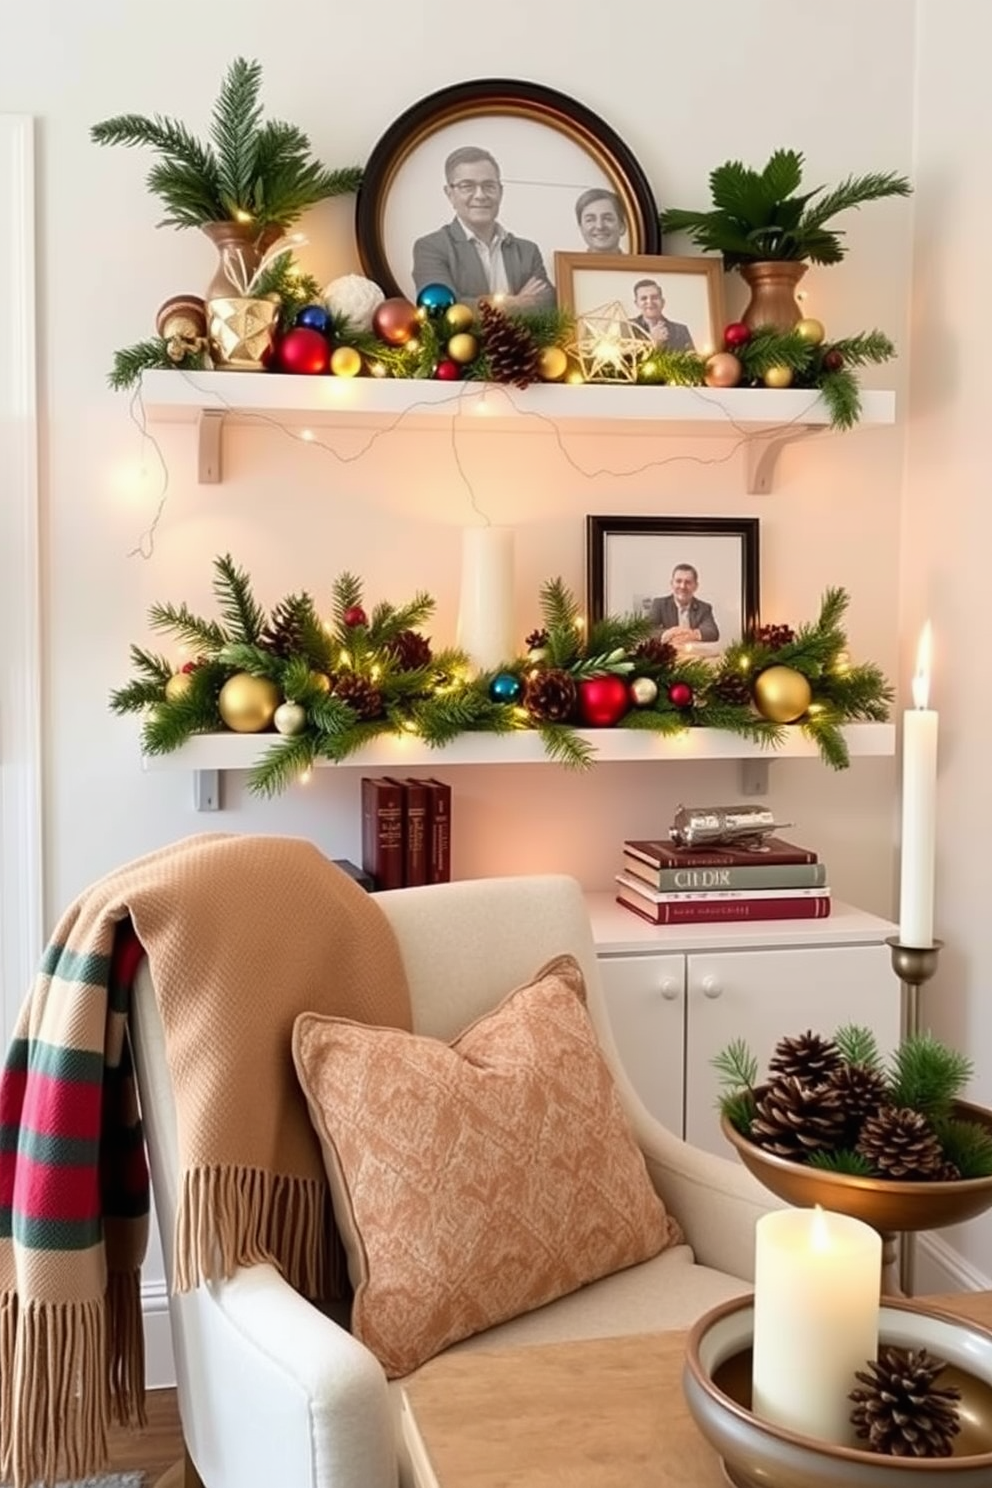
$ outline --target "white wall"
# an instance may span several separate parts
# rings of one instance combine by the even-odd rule
[[[264,604],[303,586],[324,597],[341,568],[364,574],[370,598],[402,599],[425,587],[439,599],[435,637],[453,639],[460,526],[471,512],[446,433],[392,434],[350,465],[290,444],[273,428],[241,429],[228,437],[225,485],[197,487],[189,428],[154,428],[168,471],[167,499],[150,561],[129,557],[159,498],[154,456],[104,379],[114,350],[152,333],[156,306],[171,293],[201,290],[213,267],[213,250],[201,235],[154,229],[161,210],[143,188],[148,154],[92,147],[88,126],[116,111],[171,112],[202,132],[225,65],[238,53],[263,59],[267,109],[302,125],[328,164],[361,162],[396,114],[434,89],[475,76],[527,77],[565,91],[600,113],[626,140],[648,173],[660,204],[704,205],[708,170],[731,155],[757,164],[781,144],[805,149],[810,183],[835,182],[850,172],[913,169],[913,12],[900,0],[837,0],[829,9],[768,0],[661,8],[644,0],[609,6],[586,0],[562,7],[505,0],[483,28],[452,0],[345,7],[300,0],[288,14],[256,1],[147,7],[111,0],[19,6],[0,0],[0,12],[19,40],[0,54],[2,106],[39,116],[45,625],[47,919],[105,869],[164,842],[204,828],[309,833],[329,854],[358,856],[357,772],[320,772],[310,786],[272,804],[254,802],[233,778],[222,817],[194,815],[188,776],[140,772],[134,727],[108,713],[107,693],[128,678],[128,643],[162,644],[144,624],[149,603],[169,599],[211,612],[211,558],[226,550],[253,573]],[[573,465],[550,435],[466,439],[462,456],[480,508],[517,528],[519,630],[536,625],[540,581],[559,573],[581,593],[585,513],[757,514],[762,521],[764,617],[795,622],[812,616],[827,585],[850,589],[852,651],[895,673],[898,654],[899,517],[904,433],[900,428],[823,438],[785,453],[773,496],[747,497],[738,465],[672,459],[726,452],[643,437],[567,440]],[[615,766],[578,778],[538,767],[456,773],[455,875],[539,868],[570,869],[592,888],[609,886],[621,838],[665,827],[677,802],[735,798],[732,766]],[[836,892],[884,914],[893,910],[895,764],[865,760],[840,776],[805,762],[774,766],[771,804],[828,859]],[[903,348],[902,360],[865,380],[904,393],[913,211],[902,201],[874,204],[846,220],[850,260],[808,276],[808,307],[835,335],[879,325]],[[310,214],[305,262],[322,280],[358,267],[348,203],[336,202]],[[974,290],[941,275],[940,293],[971,304]],[[933,64],[931,92],[963,98]],[[978,751],[955,736],[947,719],[948,749]],[[329,436],[343,454],[354,449],[354,435]],[[586,477],[593,465],[629,474]],[[731,278],[730,310],[743,301]],[[135,478],[144,455],[152,477]]]
[[[992,714],[985,656],[984,608],[992,527],[988,498],[988,339],[983,320],[992,209],[985,184],[992,109],[983,63],[992,45],[992,17],[984,7],[920,0],[914,176],[917,184],[911,342],[912,375],[904,507],[902,598],[903,675],[911,674],[911,646],[924,619],[932,618],[936,648],[932,702],[941,715],[936,933],[946,941],[937,978],[924,993],[923,1010],[938,1036],[969,1050],[976,1064],[973,1098],[987,1105],[992,1101],[992,1002],[988,993],[992,935],[988,904],[988,875],[981,867],[992,818],[988,773],[988,744]],[[944,1237],[976,1270],[988,1276],[992,1251],[992,1216],[988,1215]]]

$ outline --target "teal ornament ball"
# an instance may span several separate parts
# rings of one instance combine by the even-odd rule
[[[512,703],[518,700],[522,691],[520,679],[514,674],[507,672],[501,672],[494,677],[489,686],[489,696],[492,701],[500,703]]]
[[[417,308],[425,312],[429,318],[434,319],[444,314],[457,300],[454,292],[448,285],[437,283],[431,283],[424,286],[418,294],[416,302]]]
[[[309,304],[301,309],[298,313],[295,320],[296,325],[314,330],[324,335],[328,334],[331,328],[331,316],[324,306],[316,304]]]

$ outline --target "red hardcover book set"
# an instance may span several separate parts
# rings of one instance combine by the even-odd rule
[[[617,874],[617,902],[654,925],[824,918],[830,915],[831,900],[825,872],[816,852],[776,837],[768,837],[754,850],[737,845],[690,849],[680,848],[661,840],[625,840],[623,871]]]
[[[373,878],[376,890],[382,890],[449,881],[451,873],[451,786],[434,778],[362,777],[361,784],[362,823],[362,867]]]

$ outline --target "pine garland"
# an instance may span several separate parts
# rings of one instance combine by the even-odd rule
[[[127,390],[139,384],[144,372],[148,370],[167,370],[202,371],[205,366],[205,355],[203,351],[192,348],[184,350],[181,359],[176,360],[169,350],[171,343],[160,337],[153,337],[115,352],[112,369],[108,374],[108,384],[116,391]]]
[[[285,788],[317,759],[340,761],[380,734],[412,735],[439,749],[466,732],[501,734],[527,729],[538,732],[549,758],[572,768],[585,768],[595,759],[595,747],[581,731],[581,690],[601,678],[653,680],[658,695],[649,706],[628,706],[613,726],[670,736],[694,728],[719,729],[774,750],[786,741],[790,726],[761,717],[748,700],[726,701],[717,686],[723,677],[755,676],[768,665],[790,665],[808,677],[814,702],[796,726],[814,738],[826,763],[840,769],[848,762],[842,724],[856,718],[885,719],[892,691],[877,667],[848,665],[843,620],[849,598],[841,588],[826,591],[818,620],[797,627],[771,626],[730,646],[718,663],[684,655],[651,639],[651,623],[640,615],[604,616],[585,628],[575,595],[559,576],[543,582],[538,596],[542,625],[520,653],[496,669],[516,678],[522,699],[508,703],[492,688],[497,671],[473,675],[466,654],[457,648],[434,649],[422,632],[434,612],[434,599],[422,590],[400,606],[382,600],[366,612],[362,579],[346,570],[332,581],[328,621],[308,591],[290,593],[267,614],[254,593],[250,577],[228,554],[214,559],[213,589],[221,619],[197,616],[186,603],[153,602],[147,615],[152,629],[170,635],[190,658],[182,693],[169,688],[174,669],[167,656],[131,645],[132,679],[110,695],[113,712],[142,714],[142,748],[157,755],[177,749],[194,734],[224,731],[218,700],[223,684],[239,672],[273,681],[284,699],[300,704],[307,718],[304,733],[272,742],[251,774],[251,789],[270,796]],[[669,693],[689,688],[690,706],[674,704]]]

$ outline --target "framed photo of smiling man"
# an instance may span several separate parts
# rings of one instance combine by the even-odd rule
[[[356,232],[363,269],[389,295],[401,295],[413,301],[427,283],[445,283],[460,301],[473,305],[482,297],[499,295],[507,309],[536,309],[555,305],[554,254],[571,249],[593,256],[658,253],[661,244],[656,204],[644,173],[626,144],[607,123],[570,97],[532,83],[493,79],[468,82],[438,91],[411,107],[390,126],[370,155],[356,203]]]
[[[574,313],[578,322],[607,306],[620,308],[633,335],[642,338],[646,345],[673,351],[695,351],[706,356],[721,345],[725,319],[723,299],[723,260],[710,256],[631,256],[558,253],[554,263],[559,305]]]

